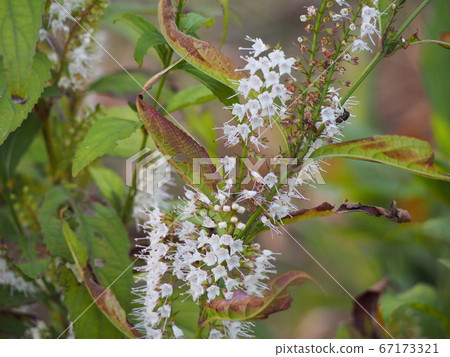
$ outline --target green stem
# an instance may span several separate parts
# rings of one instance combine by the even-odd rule
[[[23,229],[21,224],[19,220],[12,201],[10,197],[10,194],[6,187],[6,183],[5,183],[2,181],[4,191],[3,192],[6,202],[11,212],[11,214],[16,225],[20,233],[23,234]]]
[[[396,33],[393,38],[393,40],[397,40],[403,32],[415,18],[424,8],[431,0],[424,0],[422,3],[410,16],[400,27]]]
[[[340,104],[344,106],[345,103],[359,86],[365,79],[378,63],[383,59],[385,53],[379,52],[372,60],[357,80],[346,93],[341,99]]]

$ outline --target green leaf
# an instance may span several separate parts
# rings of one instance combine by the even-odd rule
[[[60,271],[63,300],[69,311],[70,319],[73,323],[73,329],[75,337],[79,339],[112,338],[123,338],[123,334],[112,324],[97,306],[93,301],[92,297],[86,287],[78,283],[72,272],[63,266]]]
[[[386,328],[395,338],[404,339],[445,339],[447,336],[448,320],[445,314],[437,310],[432,306],[421,303],[410,303],[399,306],[391,315],[387,324],[386,322]]]
[[[131,299],[131,288],[133,283],[132,274],[132,265],[129,258],[130,244],[128,233],[120,218],[114,209],[100,205],[95,205],[95,216],[86,215],[77,208],[77,218],[80,224],[77,234],[82,241],[86,244],[92,262],[92,266],[99,280],[103,285],[108,286],[112,284],[111,289],[126,311],[130,311]]]
[[[446,259],[442,258],[443,259],[438,259],[439,263],[440,263],[447,268],[450,269],[450,259]]]
[[[434,155],[430,146],[427,142],[413,138],[400,136],[377,136],[368,138],[324,146],[316,150],[311,154],[310,158],[314,160],[326,158],[337,157],[376,162],[403,169],[412,173],[426,177],[439,180],[450,181],[450,175],[441,173],[433,164]]]
[[[214,23],[215,19],[213,18],[208,18],[204,16],[194,12],[190,12],[183,15],[180,20],[179,29],[181,31],[193,35],[200,27],[204,25],[207,27],[211,27]]]
[[[69,205],[70,195],[64,187],[60,186],[51,186],[46,193],[42,204],[38,210],[38,219],[43,235],[43,239],[47,248],[54,257],[61,257],[67,261],[71,262],[73,261],[71,253],[64,238],[61,225],[59,218],[60,209]]]
[[[112,117],[99,120],[91,127],[76,151],[72,169],[72,173],[74,177],[78,175],[80,171],[96,159],[108,153],[117,146],[117,141],[128,137],[140,127],[141,123],[119,118]]]
[[[147,73],[140,71],[128,71],[128,74],[122,71],[119,72],[109,73],[101,77],[92,83],[87,90],[87,92],[94,92],[98,94],[103,94],[115,96],[121,98],[130,98],[134,101],[137,92],[141,90],[148,77]]]
[[[203,174],[212,175],[216,173],[216,169],[210,160],[207,151],[201,146],[189,135],[166,118],[150,105],[145,102],[140,94],[137,100],[137,105],[140,116],[148,132],[154,141],[158,149],[167,159],[169,163],[182,177],[188,184],[198,186],[207,196],[211,190],[215,190],[215,184],[214,180],[203,179],[199,174],[199,183],[195,180],[196,169],[201,168]],[[197,159],[203,159],[201,167],[195,167]]]
[[[28,92],[28,88],[31,84],[32,68],[39,28],[42,22],[42,16],[45,0],[2,0],[0,3],[0,54],[3,58],[3,68],[0,72],[3,72],[7,80],[9,92],[8,96],[10,100],[13,95],[13,102],[19,103],[30,99],[31,93]],[[2,95],[6,95],[1,91]]]
[[[239,103],[239,97],[237,96],[236,91],[213,78],[186,62],[182,62],[175,68],[184,71],[187,73],[210,89],[213,94],[224,104],[227,106],[230,106],[235,103]]]
[[[126,24],[140,35],[142,35],[145,33],[159,33],[157,27],[144,18],[135,14],[129,13],[124,13],[113,22],[118,22],[118,21],[122,22]]]
[[[212,46],[208,42],[202,41],[186,34],[178,30],[175,22],[174,13],[172,9],[172,4],[170,0],[160,0],[158,10],[158,16],[161,30],[167,42],[174,51],[192,65],[211,77],[235,90],[236,86],[235,81],[246,77],[242,71],[236,71],[238,68],[232,61],[221,52]]]
[[[65,220],[62,220],[64,236],[73,256],[79,275],[81,276],[89,293],[97,306],[113,325],[126,336],[130,338],[138,337],[137,335],[127,320],[125,311],[120,304],[115,294],[120,284],[120,280],[129,269],[123,269],[113,276],[113,280],[110,275],[107,277],[108,283],[103,285],[105,274],[109,268],[100,271],[101,275],[96,276],[100,263],[106,266],[115,262],[102,260],[101,258],[94,258],[96,252],[89,253],[81,240],[77,236],[69,226]],[[109,244],[104,241],[102,245],[98,238],[96,244],[101,245],[102,254],[113,255],[120,248]],[[88,226],[82,226],[87,229],[78,234],[86,243],[95,243],[84,234],[92,234]],[[100,225],[104,226],[113,222],[103,221]],[[88,248],[91,250],[95,248],[92,245]],[[110,229],[118,228],[110,225]],[[105,235],[102,239],[106,240]],[[111,230],[107,233],[113,233]],[[92,258],[92,265],[90,258]],[[123,263],[119,261],[118,264]]]
[[[162,40],[161,44],[155,46],[157,53],[163,62],[166,56],[167,52],[167,47],[163,45],[166,41],[157,28],[157,27],[142,17],[131,13],[125,13],[117,19],[116,18],[115,22],[120,21],[126,24],[140,35],[141,37],[145,34],[150,34],[148,35],[156,41]]]
[[[231,299],[217,299],[206,303],[200,326],[205,326],[209,323],[215,320],[242,321],[253,321],[265,319],[272,314],[289,308],[293,299],[287,289],[290,286],[298,286],[309,280],[317,284],[308,274],[296,271],[290,271],[273,277],[267,284],[269,288],[264,295],[264,297],[258,297],[254,295],[248,295],[241,291],[236,291]]]
[[[121,212],[121,203],[125,193],[125,188],[124,183],[121,177],[115,172],[105,167],[99,166],[93,166],[89,168],[89,172],[103,195],[117,212]]]
[[[8,246],[7,254],[16,266],[26,275],[32,279],[36,279],[46,272],[51,259],[45,246],[39,236],[34,233],[28,233],[27,235],[23,234],[7,237],[6,241]]]
[[[15,103],[11,97],[11,92],[7,86],[7,80],[6,76],[0,75],[0,145],[2,144],[8,135],[19,127],[37,102],[43,90],[46,86],[47,79],[50,79],[50,62],[44,54],[38,52],[35,56],[31,69],[31,74],[28,78],[29,84],[28,91],[26,97],[29,99],[24,103]],[[0,57],[0,74],[3,70],[3,61]]]
[[[169,113],[182,109],[189,106],[205,103],[214,100],[216,97],[209,89],[202,85],[199,86],[191,87],[181,91],[171,97],[167,106],[166,109]]]
[[[410,289],[400,294],[396,294],[390,293],[383,296],[380,301],[380,306],[383,318],[386,322],[389,322],[390,317],[395,310],[399,307],[404,304],[413,303],[420,303],[430,305],[440,309],[440,303],[438,295],[436,291],[432,287],[425,284],[418,284]]]
[[[138,63],[139,67],[142,67],[144,57],[147,53],[150,48],[160,45],[164,44],[165,40],[162,35],[158,31],[157,33],[153,32],[147,32],[143,34],[138,40],[135,48],[134,55],[134,60]]]
[[[40,124],[39,120],[35,114],[31,113],[18,130],[9,135],[7,139],[0,147],[0,176],[4,183],[14,176],[15,170],[21,159],[33,141],[40,128]]]

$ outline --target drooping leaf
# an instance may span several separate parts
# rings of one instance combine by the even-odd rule
[[[37,133],[39,132],[40,126],[39,120],[35,114],[31,113],[18,130],[9,135],[7,139],[0,147],[0,176],[5,183],[14,175],[16,168],[22,157],[28,149]]]
[[[122,199],[125,193],[125,189],[123,180],[117,173],[112,170],[105,167],[97,166],[93,166],[89,168],[89,173],[90,173],[101,192],[111,205],[115,208],[116,212],[120,212]]]
[[[207,42],[197,39],[182,32],[176,26],[172,5],[170,0],[160,0],[158,10],[158,16],[161,30],[167,42],[174,51],[192,65],[222,83],[232,88],[236,88],[236,84],[230,81],[245,78],[245,74],[241,71],[235,71],[239,68],[226,56]]]
[[[188,88],[179,92],[170,98],[169,102],[166,108],[167,112],[170,113],[184,108],[190,106],[205,103],[213,100],[217,97],[207,88],[202,85]]]
[[[37,102],[43,90],[47,86],[46,82],[50,77],[50,68],[51,64],[46,55],[38,52],[34,58],[31,69],[31,75],[26,79],[29,83],[28,90],[26,95],[27,101],[23,103],[18,103],[14,102],[11,96],[12,94],[7,86],[7,77],[0,74],[0,146],[2,144],[8,135],[19,127]],[[3,73],[4,64],[0,56],[0,73]]]
[[[139,67],[142,67],[144,58],[150,48],[160,45],[164,44],[165,40],[160,33],[150,32],[144,32],[138,40],[135,48],[134,55],[134,60],[138,63]]]
[[[99,279],[95,274],[89,258],[88,251],[83,245],[82,241],[80,240],[69,226],[65,220],[62,220],[64,236],[73,256],[78,272],[82,278],[86,288],[97,306],[113,325],[127,337],[134,338],[138,336],[131,324],[127,321],[126,314],[116,297],[112,291],[112,283],[106,287],[99,283]],[[119,273],[117,280],[121,277]]]
[[[47,248],[54,257],[61,257],[67,261],[71,262],[73,261],[71,253],[64,238],[61,225],[59,218],[60,209],[69,204],[68,202],[70,198],[69,194],[65,188],[61,186],[51,186],[46,193],[43,202],[38,210],[38,219],[43,235],[44,242]]]
[[[198,186],[205,193],[210,191],[206,188],[215,189],[215,183],[211,180],[205,180],[200,176],[200,172],[195,172],[200,168],[204,174],[212,175],[216,173],[216,169],[210,160],[207,151],[184,131],[168,120],[154,108],[145,102],[140,94],[137,100],[137,105],[140,116],[148,132],[153,139],[159,151],[166,156],[168,161],[182,177],[189,184]],[[198,175],[199,181],[194,177]]]
[[[356,297],[355,303],[353,305],[353,309],[352,313],[353,319],[353,324],[357,331],[363,336],[367,338],[377,338],[390,337],[384,329],[383,322],[379,306],[379,302],[381,295],[386,289],[390,283],[388,279],[383,279],[375,284],[368,290]]]
[[[290,271],[273,277],[267,284],[269,288],[263,297],[258,297],[253,295],[249,295],[241,291],[236,291],[231,299],[219,299],[211,301],[206,304],[202,318],[201,326],[205,326],[212,321],[217,320],[242,321],[253,321],[265,319],[274,313],[285,310],[289,308],[293,299],[287,289],[289,286],[300,285],[309,280],[318,285],[308,274],[296,271]]]
[[[76,151],[72,169],[72,173],[74,177],[78,175],[80,171],[96,159],[108,153],[117,146],[117,141],[126,138],[138,129],[142,125],[138,122],[112,117],[99,120],[91,127]]]
[[[32,85],[30,79],[32,75],[32,68],[39,28],[42,22],[42,16],[45,0],[4,0],[0,2],[0,56],[3,57],[3,68],[0,72],[6,78],[8,85],[9,93],[4,93],[1,90],[2,95],[8,95],[9,99],[14,103],[22,103],[31,99],[32,93],[28,91],[28,87]]]
[[[204,85],[225,105],[230,106],[235,103],[239,103],[239,98],[236,94],[236,91],[228,86],[227,86],[193,66],[183,60],[176,68],[177,69],[184,71]]]
[[[73,331],[76,339],[112,338],[124,338],[123,334],[117,329],[101,311],[96,304],[93,304],[93,299],[88,290],[84,285],[79,283],[71,271],[64,267],[60,268],[61,283],[63,294],[63,301],[69,312],[71,322],[73,322]]]
[[[319,148],[312,153],[310,159],[319,159],[337,157],[376,162],[403,169],[412,173],[426,177],[439,180],[450,181],[450,175],[442,173],[435,167],[433,161],[434,157],[433,152],[429,144],[421,140],[409,137],[397,136],[377,136],[368,138],[324,146]]]

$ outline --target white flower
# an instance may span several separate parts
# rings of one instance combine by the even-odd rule
[[[277,185],[278,180],[277,176],[274,173],[270,172],[264,178],[264,183],[268,186],[266,187],[272,188],[276,183]]]
[[[264,75],[265,81],[265,87],[268,88],[274,85],[279,84],[280,76],[279,74],[273,71],[270,71]]]
[[[363,38],[367,35],[370,39],[373,44],[374,44],[372,37],[374,34],[380,38],[380,32],[377,28],[377,20],[381,13],[377,9],[368,6],[364,6],[361,13],[362,20],[361,27],[361,33],[360,37]]]
[[[252,54],[254,57],[258,57],[261,53],[266,51],[267,49],[268,51],[268,46],[264,44],[260,38],[257,38],[253,39],[248,36],[246,36],[246,40],[247,40],[254,43],[253,44],[251,48],[244,48],[240,47],[239,50],[249,50],[251,55]]]
[[[207,252],[203,260],[208,266],[212,266],[216,264],[217,260],[217,259],[216,255],[212,252]]]
[[[175,325],[172,325],[172,330],[174,334],[174,336],[177,340],[178,339],[184,338],[184,334],[182,330]]]
[[[323,123],[330,122],[334,122],[336,117],[335,115],[335,111],[331,107],[327,107],[321,110],[321,122]]]
[[[301,23],[302,22],[306,22],[307,20],[307,16],[305,15],[301,15],[300,18]]]
[[[367,51],[372,52],[372,51],[368,46],[366,42],[358,38],[354,40],[352,47],[352,52],[354,53],[358,53],[361,51]]]
[[[214,278],[216,282],[221,278],[227,275],[227,272],[224,266],[220,265],[211,270],[214,275]]]
[[[212,300],[216,298],[216,297],[220,295],[220,289],[219,287],[215,285],[211,285],[210,287],[206,289],[208,298],[208,300]]]

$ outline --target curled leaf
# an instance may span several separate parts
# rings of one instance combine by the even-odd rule
[[[357,331],[363,336],[369,338],[383,338],[385,332],[381,329],[380,325],[383,326],[383,321],[380,309],[379,302],[382,294],[390,284],[389,279],[383,279],[375,284],[369,289],[357,297],[353,307],[352,316],[353,314],[353,324]],[[375,318],[377,322],[374,321]]]
[[[354,212],[362,212],[368,215],[378,217],[382,216],[396,223],[406,223],[411,221],[411,216],[408,211],[396,207],[396,201],[393,201],[389,210],[382,207],[365,205],[358,203],[349,203],[347,202],[342,204],[337,208],[333,205],[327,202],[324,202],[318,206],[310,209],[301,209],[297,211],[291,212],[285,217],[282,220],[283,225],[313,218],[337,215],[338,214],[344,214]],[[248,240],[262,232],[269,229],[260,222],[255,234],[249,236]]]
[[[229,80],[238,80],[244,78],[245,74],[241,71],[235,71],[239,68],[233,62],[220,51],[213,47],[210,43],[197,39],[182,32],[177,27],[175,21],[175,16],[170,0],[160,0],[158,10],[158,16],[162,33],[170,47],[179,55],[182,57],[186,56],[185,60],[192,65],[215,79],[232,88],[236,86]]]
[[[141,118],[148,132],[153,139],[158,149],[166,158],[171,165],[182,177],[189,184],[198,186],[205,193],[209,192],[208,188],[215,190],[215,181],[210,178],[217,176],[215,167],[212,163],[206,150],[189,135],[166,118],[153,107],[145,102],[140,94],[137,100],[137,107]],[[206,179],[200,176],[200,169],[203,174]]]
[[[200,325],[203,326],[214,320],[245,321],[254,321],[268,318],[271,314],[288,309],[293,299],[287,289],[290,286],[298,286],[309,280],[319,286],[317,282],[306,273],[297,271],[289,271],[272,278],[268,283],[269,288],[263,297],[258,297],[253,295],[249,295],[241,291],[236,291],[231,299],[219,299],[208,302],[205,306],[203,320]]]
[[[337,213],[362,212],[368,215],[378,217],[383,216],[388,219],[394,222],[399,223],[404,223],[411,222],[411,216],[407,210],[397,208],[395,200],[391,204],[390,209],[388,210],[382,207],[374,206],[363,205],[359,203],[344,203],[336,210],[336,214]]]

